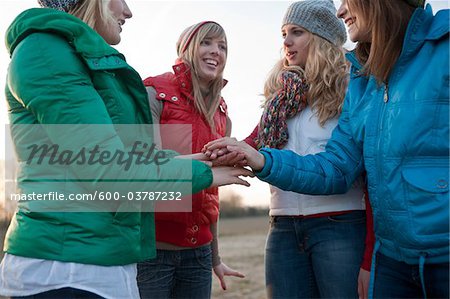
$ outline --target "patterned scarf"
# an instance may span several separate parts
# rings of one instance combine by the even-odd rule
[[[282,149],[288,141],[289,136],[286,120],[291,118],[304,109],[307,105],[306,94],[309,88],[303,77],[296,73],[290,71],[286,71],[281,74],[280,78],[283,88],[278,91],[274,97],[267,102],[259,124],[258,135],[255,139],[255,142],[259,148],[267,147],[271,148]]]

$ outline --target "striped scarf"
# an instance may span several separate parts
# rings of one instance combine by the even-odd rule
[[[288,141],[289,135],[286,120],[293,117],[307,106],[306,94],[309,88],[303,77],[296,73],[290,71],[286,71],[281,74],[280,79],[283,86],[266,104],[259,124],[258,133],[255,142],[259,148],[267,147],[271,148],[282,149]]]

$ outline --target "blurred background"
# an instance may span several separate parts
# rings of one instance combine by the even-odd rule
[[[126,0],[134,16],[123,25],[122,42],[116,48],[126,56],[128,63],[136,69],[143,78],[170,71],[176,57],[175,43],[183,30],[190,25],[206,20],[212,20],[221,24],[226,31],[228,42],[228,57],[224,76],[229,82],[222,92],[227,103],[229,115],[233,123],[232,136],[242,139],[249,135],[260,119],[263,86],[267,74],[281,55],[282,40],[281,35],[281,22],[284,14],[291,1],[172,1]],[[223,292],[214,280],[213,298],[265,298],[264,283],[264,247],[268,224],[269,187],[256,179],[251,179],[251,188],[231,186],[221,188],[220,248],[223,261],[230,266],[246,274],[246,279],[228,279],[228,290]],[[4,177],[13,177],[14,168],[10,162],[11,157],[5,157],[5,147],[0,145],[0,249],[3,249],[3,239],[14,208],[5,192]],[[14,18],[23,10],[38,6],[36,0],[0,0],[0,33],[3,40],[5,31]],[[5,127],[8,123],[4,94],[0,93],[0,140],[5,140]],[[5,82],[6,72],[9,60],[5,47],[0,45],[0,82]],[[432,5],[434,11],[450,7],[448,0],[427,1]],[[350,41],[344,46],[349,50],[354,47]],[[334,1],[336,6],[340,6],[340,1]]]

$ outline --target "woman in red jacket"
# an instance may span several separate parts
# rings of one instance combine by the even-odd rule
[[[188,27],[181,35],[177,43],[178,58],[172,72],[145,79],[154,123],[160,123],[160,130],[156,133],[155,140],[163,149],[171,149],[185,155],[199,152],[205,143],[231,134],[231,122],[227,115],[227,107],[220,93],[226,82],[222,77],[227,57],[227,41],[223,28],[215,22],[207,21]],[[170,212],[159,212],[157,207],[155,218],[156,224],[157,258],[138,264],[138,282],[141,298],[209,298],[211,294],[211,273],[213,268],[220,281],[223,289],[225,289],[224,275],[243,277],[241,273],[234,271],[221,262],[218,255],[217,234],[217,223],[219,211],[218,188],[209,188],[192,196],[192,206],[187,207],[189,211],[179,212],[184,209],[179,205],[173,205]]]

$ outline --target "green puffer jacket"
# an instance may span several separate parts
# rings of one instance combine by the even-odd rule
[[[64,148],[85,146],[90,149],[96,144],[113,153],[117,151],[128,152],[134,145],[134,132],[115,129],[118,124],[152,124],[145,87],[136,71],[127,64],[123,56],[103,41],[101,36],[77,18],[65,13],[49,9],[38,8],[28,10],[19,15],[7,30],[6,43],[11,56],[6,91],[12,134],[20,166],[18,177],[18,188],[23,194],[52,192],[71,193],[90,193],[113,190],[118,192],[164,190],[177,190],[183,178],[192,178],[188,191],[195,193],[211,185],[212,179],[211,168],[200,162],[188,160],[168,159],[167,163],[156,165],[135,164],[125,170],[123,165],[111,163],[107,165],[98,164],[87,167],[65,166],[57,164],[47,167],[36,167],[37,163],[27,163],[26,149],[31,142],[41,144],[57,144]],[[153,212],[124,212],[128,203],[126,199],[118,201],[113,212],[61,212],[35,211],[40,203],[35,201],[21,201],[9,228],[5,243],[5,251],[14,255],[67,262],[102,265],[122,265],[139,262],[155,256],[155,242]],[[92,132],[80,125],[101,123],[103,129]],[[66,126],[54,129],[50,127],[40,128],[36,124],[61,124]],[[139,179],[150,179],[147,186]],[[67,203],[66,209],[75,203]],[[48,156],[43,161],[48,162]],[[143,185],[149,187],[143,190]]]

